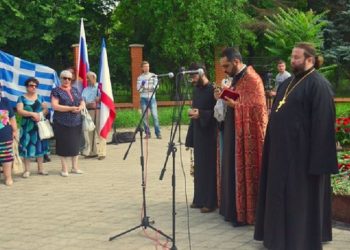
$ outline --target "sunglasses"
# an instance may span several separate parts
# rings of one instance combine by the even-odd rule
[[[29,84],[28,87],[37,88],[37,85],[35,84]]]
[[[63,80],[67,80],[71,81],[72,79],[73,78],[66,77],[62,77]]]

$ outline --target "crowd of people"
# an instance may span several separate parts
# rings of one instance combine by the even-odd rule
[[[321,250],[323,242],[332,241],[331,224],[331,197],[330,174],[337,173],[337,165],[335,131],[335,110],[332,92],[329,82],[317,71],[321,61],[314,47],[307,43],[298,43],[293,49],[291,56],[292,76],[287,72],[285,61],[279,61],[274,100],[268,116],[263,82],[252,66],[248,66],[243,63],[241,54],[237,49],[230,47],[222,51],[220,63],[227,77],[219,86],[210,83],[203,65],[191,64],[191,71],[202,67],[204,74],[193,73],[191,77],[194,88],[192,106],[188,113],[191,120],[186,139],[186,147],[193,147],[194,157],[194,195],[191,208],[200,209],[200,213],[210,213],[218,209],[224,220],[231,222],[233,226],[255,225],[254,239],[262,241],[267,249],[296,250]]]
[[[0,97],[0,115],[2,119],[0,125],[0,162],[2,166],[6,185],[11,186],[13,183],[11,171],[14,158],[14,150],[23,160],[24,166],[23,179],[31,176],[30,164],[32,160],[37,160],[37,175],[46,175],[50,174],[44,168],[44,159],[49,159],[49,144],[47,139],[40,139],[37,123],[52,114],[51,118],[56,146],[55,150],[60,159],[61,165],[60,176],[69,177],[69,167],[71,167],[70,172],[74,174],[83,174],[78,161],[80,154],[88,158],[96,158],[102,161],[106,156],[106,140],[99,135],[101,98],[101,92],[97,82],[97,76],[93,71],[87,72],[88,87],[83,88],[82,83],[76,76],[75,68],[69,68],[60,72],[60,84],[51,90],[51,106],[53,112],[49,112],[47,103],[45,103],[43,97],[37,93],[39,82],[36,78],[30,77],[25,81],[26,93],[17,99],[16,111],[21,118],[19,137],[14,111],[6,97]],[[142,111],[147,114],[143,122],[147,140],[151,135],[148,120],[148,110],[152,115],[157,139],[162,139],[158,118],[156,97],[152,94],[157,86],[157,79],[154,74],[150,72],[149,62],[145,61],[141,64],[142,73],[137,80],[137,87],[140,93],[140,103]],[[84,130],[82,124],[85,108],[96,126],[93,131]],[[13,150],[14,142],[16,147],[18,144],[18,149]]]
[[[11,170],[14,158],[14,150],[23,159],[24,170],[22,176],[24,179],[30,177],[31,173],[30,164],[32,160],[36,160],[37,166],[37,174],[44,176],[50,174],[44,168],[44,157],[48,158],[50,152],[48,139],[41,139],[37,123],[47,118],[52,113],[51,119],[56,145],[55,150],[60,159],[61,165],[61,170],[60,175],[63,177],[69,177],[69,167],[72,174],[84,174],[80,168],[78,162],[79,155],[81,154],[88,158],[95,157],[102,161],[106,156],[106,140],[98,135],[99,127],[100,91],[96,82],[96,74],[88,71],[87,76],[89,85],[86,89],[78,88],[79,81],[75,81],[75,73],[73,69],[67,69],[60,72],[60,84],[51,90],[51,105],[53,113],[49,111],[48,105],[44,100],[37,92],[39,81],[33,77],[29,77],[24,83],[27,92],[17,98],[16,111],[20,119],[19,133],[17,126],[14,109],[9,105],[9,100],[5,97],[0,97],[0,114],[1,118],[0,129],[0,162],[2,166],[5,182],[6,185],[11,186],[13,182]],[[96,125],[95,131],[85,131],[81,128],[83,119],[82,114],[83,109],[87,109]]]
[[[199,209],[201,213],[210,213],[218,209],[224,220],[229,221],[235,227],[247,225],[255,225],[254,239],[262,241],[267,249],[306,250],[322,250],[322,242],[332,241],[331,222],[331,196],[330,175],[338,172],[337,164],[335,132],[335,110],[332,92],[329,82],[317,72],[321,62],[314,47],[307,43],[298,43],[293,49],[291,55],[292,76],[286,70],[286,63],[279,60],[274,99],[269,116],[267,110],[265,93],[262,79],[252,66],[245,65],[240,52],[231,46],[222,51],[220,63],[227,77],[223,82],[217,85],[210,82],[204,64],[194,63],[190,65],[191,78],[194,88],[192,106],[188,111],[190,122],[186,139],[186,147],[193,147],[194,159],[194,195],[191,208]],[[95,157],[102,161],[106,155],[106,141],[97,134],[101,94],[96,81],[96,74],[89,71],[87,75],[89,87],[83,89],[75,87],[79,82],[73,82],[75,74],[70,70],[63,70],[60,75],[61,84],[53,89],[51,93],[52,118],[56,145],[56,152],[61,162],[61,177],[68,177],[70,172],[76,174],[83,174],[78,162],[79,154],[84,154],[87,158]],[[19,154],[24,160],[23,178],[30,177],[30,159],[36,159],[39,176],[48,174],[43,165],[43,157],[49,153],[48,141],[40,139],[36,123],[48,114],[48,106],[36,90],[40,83],[32,76],[25,81],[26,93],[18,98],[16,109],[21,119],[19,136],[14,112],[7,98],[0,97],[0,161],[2,165],[6,185],[12,185],[13,139],[19,142]],[[157,77],[151,72],[149,63],[145,60],[141,65],[142,72],[137,81],[142,111],[152,113],[156,138],[161,139],[155,94],[157,86]],[[82,109],[87,109],[96,126],[95,131],[82,131]],[[144,119],[145,139],[151,137],[148,119]]]

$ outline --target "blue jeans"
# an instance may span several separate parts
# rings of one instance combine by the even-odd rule
[[[155,132],[156,136],[160,136],[161,135],[157,111],[157,106],[156,99],[152,97],[151,102],[149,108],[151,112],[153,119],[154,126],[155,128]],[[148,110],[143,121],[144,128],[146,135],[151,135],[149,126],[148,122],[148,118],[149,110]],[[149,99],[141,97],[140,100],[140,101],[142,112],[146,111],[145,110]]]

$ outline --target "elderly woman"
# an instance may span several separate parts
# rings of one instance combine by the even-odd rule
[[[48,140],[41,140],[39,136],[37,122],[48,112],[46,104],[41,96],[37,94],[37,89],[39,82],[36,78],[30,77],[25,81],[25,85],[27,93],[19,97],[17,103],[17,111],[19,115],[23,117],[21,121],[21,125],[19,154],[24,160],[25,170],[22,176],[24,178],[28,178],[30,175],[30,162],[31,158],[36,158],[38,166],[38,175],[48,175],[48,172],[43,169],[43,156],[48,153]]]
[[[71,161],[72,165],[71,173],[80,174],[84,173],[78,168],[78,158],[81,139],[82,131],[82,120],[81,111],[85,105],[83,100],[77,89],[72,87],[71,81],[73,76],[71,72],[67,70],[63,70],[60,75],[61,85],[53,89],[51,93],[51,100],[52,108],[54,109],[53,124],[56,142],[56,153],[60,156],[62,168],[61,176],[68,177],[68,162]]]
[[[9,103],[8,99],[0,96],[0,163],[2,164],[4,177],[5,177],[5,184],[10,187],[13,183],[11,171],[13,160],[13,138],[16,138],[17,132],[17,126],[14,112]],[[1,90],[1,85],[0,88]]]

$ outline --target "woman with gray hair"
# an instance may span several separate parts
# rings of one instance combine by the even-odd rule
[[[85,104],[77,89],[73,88],[71,84],[72,78],[72,73],[67,70],[63,70],[60,75],[61,85],[53,89],[51,93],[51,103],[54,110],[53,123],[54,121],[54,131],[56,142],[56,152],[60,157],[62,166],[61,177],[68,177],[68,161],[71,160],[72,166],[71,173],[80,174],[84,173],[78,168],[78,158],[81,139],[82,121],[81,111]]]

